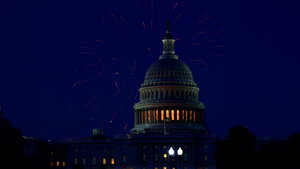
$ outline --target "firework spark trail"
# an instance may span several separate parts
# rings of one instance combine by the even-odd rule
[[[213,36],[217,34],[225,32],[222,30],[219,31],[215,32],[209,35],[209,36]]]
[[[130,70],[134,71],[136,68],[136,62],[134,62],[134,67]]]
[[[128,100],[124,100],[121,104],[117,110],[114,114],[111,120],[110,119],[110,123],[112,123],[116,115],[124,105],[127,101]]]
[[[125,125],[123,130],[120,131],[123,132],[124,132],[124,129],[125,131],[128,126],[128,124],[127,124]]]
[[[198,59],[196,60],[190,60],[190,62],[198,62],[199,63],[207,66],[208,65],[205,61]]]
[[[206,20],[211,16],[206,17],[203,21],[202,18],[203,18],[210,13],[208,12],[206,13],[199,18],[197,22],[193,25],[191,29],[192,29],[198,25],[202,24],[205,20]]]
[[[118,90],[120,90],[118,85],[116,81],[115,84]]]
[[[153,0],[151,0],[151,10],[153,16],[154,11],[154,7]]]
[[[201,31],[203,32],[200,32],[193,36],[192,38],[194,38],[202,34],[207,33],[206,31]]]
[[[153,20],[151,20],[151,29],[153,29]]]
[[[209,18],[212,16],[209,16],[207,17],[200,22],[196,23],[195,27],[196,26],[200,25]]]
[[[93,41],[104,43],[104,41],[97,39]]]
[[[180,10],[182,8],[186,1],[187,0],[184,0],[180,7]]]
[[[119,17],[122,19],[124,23],[128,25],[128,24],[125,19],[121,16]]]
[[[201,45],[204,45],[217,41],[215,40],[210,40],[206,42]]]
[[[97,96],[92,99],[86,104],[85,104],[84,108],[85,108],[95,100],[99,97]]]
[[[95,66],[98,64],[87,64],[89,65],[84,65],[84,67],[88,67]]]
[[[181,12],[177,17],[175,21],[175,23],[176,23],[182,14]]]
[[[98,96],[95,92],[85,85],[81,83],[77,83],[80,85],[87,89],[87,90],[95,96]],[[74,85],[76,85],[75,83]]]
[[[99,57],[98,60],[105,72],[105,74],[106,72],[107,74],[106,69],[101,60],[100,59]]]
[[[84,82],[91,81],[89,80],[97,79],[97,77],[92,78],[86,79],[76,82],[78,84],[82,84]]]
[[[111,26],[115,27],[115,24],[114,24],[107,19],[108,18],[102,17],[101,18],[106,21],[110,24],[111,24]]]
[[[122,40],[123,38],[127,43],[131,43],[129,41],[125,36],[121,35]]]
[[[134,99],[135,100],[136,100],[138,96],[138,91]]]
[[[108,13],[111,15],[121,26],[122,24],[121,23],[115,15],[111,12]]]
[[[173,12],[174,12],[176,7],[178,4],[178,2],[176,2],[173,8]]]

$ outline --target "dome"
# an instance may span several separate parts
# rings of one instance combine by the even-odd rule
[[[193,76],[191,71],[187,65],[182,61],[178,59],[172,58],[163,58],[165,59],[160,59],[152,64],[146,73],[144,84],[147,83],[163,81],[174,81],[189,82],[193,83]]]
[[[168,122],[168,133],[194,132],[201,133],[206,131],[204,124],[204,104],[198,100],[199,98],[199,89],[193,79],[192,73],[190,69],[183,61],[179,60],[177,55],[175,55],[174,46],[175,41],[170,34],[170,24],[168,20],[167,27],[167,33],[163,40],[163,53],[156,62],[151,65],[147,71],[145,77],[144,82],[139,90],[140,100],[134,105],[135,115],[135,127],[130,132],[134,134],[143,133],[162,133],[163,130],[166,133],[165,123]]]

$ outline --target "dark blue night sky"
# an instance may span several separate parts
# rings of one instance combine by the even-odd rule
[[[299,39],[299,10],[296,5],[285,2],[238,1],[162,0],[98,0],[77,2],[65,1],[4,1],[0,2],[0,40],[1,45],[0,62],[0,103],[4,117],[10,119],[15,126],[20,128],[25,136],[33,136],[43,139],[61,140],[73,137],[78,138],[90,135],[93,128],[103,128],[108,135],[127,134],[133,126],[133,106],[138,100],[138,91],[148,67],[158,58],[162,50],[162,40],[165,34],[167,20],[170,19],[172,24],[171,30],[175,43],[176,54],[189,66],[200,89],[200,99],[206,106],[205,113],[207,129],[221,137],[225,137],[229,128],[238,125],[247,126],[254,135],[281,138],[300,131],[300,120]]]

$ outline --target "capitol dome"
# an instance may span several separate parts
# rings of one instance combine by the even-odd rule
[[[168,20],[167,27],[167,32],[165,37],[163,40],[163,53],[156,62],[152,64],[146,73],[144,82],[139,90],[140,101],[134,105],[135,113],[135,125],[131,132],[132,134],[145,133],[155,133],[192,132],[206,132],[204,125],[204,104],[198,101],[199,97],[198,95],[199,89],[193,79],[192,73],[189,67],[175,55],[174,46],[175,40],[172,38],[170,30],[170,23]]]

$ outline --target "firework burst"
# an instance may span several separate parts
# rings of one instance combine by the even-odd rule
[[[87,101],[82,106],[83,112],[87,113],[87,118],[97,121],[98,126],[92,126],[105,129],[112,127],[112,123],[117,132],[128,132],[133,123],[133,104],[138,101],[138,89],[142,83],[145,74],[151,63],[157,60],[162,50],[162,46],[161,41],[165,35],[166,21],[170,18],[172,25],[171,32],[175,40],[175,51],[181,60],[194,64],[208,65],[203,58],[211,56],[221,56],[223,45],[219,42],[218,37],[223,31],[208,25],[212,17],[211,13],[204,11],[197,11],[191,12],[188,0],[171,1],[151,0],[130,0],[117,5],[114,9],[106,11],[103,16],[99,16],[99,32],[95,32],[95,38],[93,43],[87,46],[81,48],[81,55],[83,62],[83,66],[75,71],[81,78],[73,85],[84,89],[91,95],[85,96]]]

